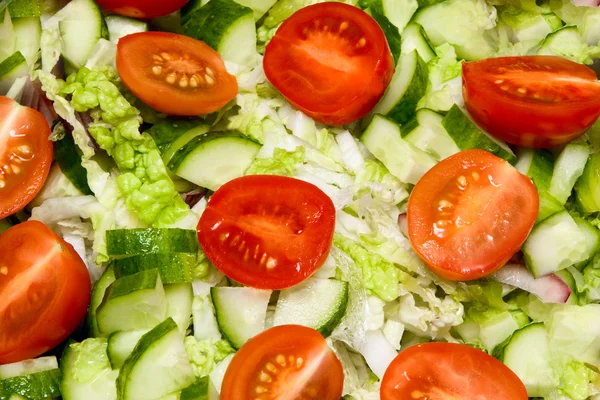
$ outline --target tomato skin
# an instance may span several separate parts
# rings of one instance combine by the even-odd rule
[[[383,95],[392,78],[394,71],[394,62],[384,34],[375,20],[357,7],[337,2],[324,2],[302,8],[285,21],[266,47],[263,62],[265,73],[269,81],[297,108],[317,121],[331,125],[344,125],[360,119],[373,109]]]
[[[516,374],[502,363],[485,352],[463,344],[432,342],[412,346],[401,352],[390,365],[383,376],[380,392],[381,400],[412,399],[416,400],[461,398],[465,400],[479,398],[489,400],[527,400],[528,396],[525,387]]]
[[[503,265],[519,250],[533,227],[539,209],[539,197],[533,182],[504,160],[485,151],[476,149],[461,152],[444,159],[427,172],[415,186],[409,198],[407,213],[409,238],[413,248],[435,273],[449,280],[469,280],[478,279],[492,273]]]
[[[12,227],[0,235],[0,266],[5,267],[0,276],[0,296],[3,300],[0,307],[0,364],[15,362],[36,357],[58,345],[70,335],[84,318],[90,301],[91,285],[90,277],[85,265],[73,248],[41,222],[31,220]]]
[[[156,18],[170,14],[182,8],[189,0],[95,0],[99,5],[115,13],[132,18],[147,19]]]
[[[208,114],[219,110],[234,98],[238,92],[237,78],[227,72],[224,63],[219,54],[204,42],[182,35],[164,32],[143,32],[125,36],[118,42],[116,63],[118,72],[125,85],[139,98],[153,108],[163,113],[180,116],[196,116]]]
[[[283,393],[292,393],[296,395],[285,398],[317,398],[321,400],[338,400],[342,397],[344,377],[342,365],[321,335],[313,329],[297,325],[282,325],[267,330],[249,340],[234,356],[225,374],[220,395],[220,400],[245,400],[258,397],[264,388],[269,399],[283,398]],[[310,375],[304,374],[296,376],[306,369],[310,370]],[[298,382],[303,383],[299,388]]]
[[[562,58],[551,56],[525,56],[521,57],[503,57],[463,63],[463,93],[466,107],[473,119],[484,129],[491,134],[510,143],[525,147],[544,148],[562,145],[579,137],[594,124],[600,115],[600,87],[595,72],[586,66]]]
[[[335,208],[330,198],[314,185],[297,179],[280,176],[253,175],[232,180],[221,187],[210,197],[207,208],[203,213],[197,227],[199,241],[208,259],[228,277],[245,285],[261,289],[282,289],[298,284],[311,276],[325,261],[331,247],[335,226]]]
[[[0,96],[0,219],[12,214],[24,208],[38,193],[44,185],[50,170],[53,154],[53,143],[49,140],[50,128],[42,114],[32,108],[20,106],[17,102],[7,97]],[[13,135],[8,133],[14,130]]]

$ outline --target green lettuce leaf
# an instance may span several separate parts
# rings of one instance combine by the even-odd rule
[[[210,339],[201,341],[198,341],[194,336],[189,336],[184,339],[185,348],[187,353],[195,375],[199,377],[205,376],[210,374],[218,363],[225,359],[229,355],[236,352],[226,340],[220,340],[213,343]]]

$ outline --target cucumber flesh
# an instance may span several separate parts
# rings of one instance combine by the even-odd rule
[[[97,310],[97,319],[99,331],[105,335],[122,330],[136,330],[151,329],[165,319],[167,314],[167,304],[164,289],[157,269],[145,271],[118,279],[109,286],[102,302]]]
[[[15,34],[15,47],[25,58],[29,66],[34,66],[39,57],[40,51],[41,33],[42,31],[40,18],[36,17],[32,17],[30,18],[21,18],[13,21],[13,27]]]
[[[106,233],[107,251],[109,256],[116,258],[145,254],[158,253],[197,253],[198,249],[198,240],[196,230],[169,228],[141,228],[139,229],[130,229],[108,230]]]
[[[205,376],[200,378],[195,382],[191,385],[183,390],[180,395],[179,400],[219,400],[219,395],[214,385],[210,380],[209,376]]]
[[[188,283],[181,283],[179,284],[172,284],[164,286],[166,301],[167,299],[167,316],[171,317],[176,323],[183,334],[185,334],[192,321],[192,314],[193,294],[192,285]]]
[[[118,278],[131,275],[145,270],[154,269],[158,269],[160,273],[163,284],[188,283],[192,282],[192,270],[196,265],[197,257],[197,253],[158,253],[156,254],[144,254],[115,260],[113,264],[115,272],[115,276]]]
[[[100,279],[96,282],[92,291],[89,309],[88,311],[87,322],[89,333],[92,337],[99,337],[101,334],[98,328],[96,313],[99,305],[101,304],[107,289],[116,279],[113,268],[109,265],[104,272]]]
[[[582,175],[590,153],[590,148],[586,145],[571,143],[566,146],[561,152],[556,160],[550,185],[548,192],[562,204],[565,204],[573,189],[578,178]]]
[[[42,357],[4,365],[0,365],[0,380],[2,380],[20,376],[24,376],[51,370],[58,368],[58,362],[56,356],[50,356],[46,357]]]
[[[341,320],[345,313],[348,300],[348,283],[336,280],[311,278],[292,288],[281,290],[274,314],[274,326],[292,324],[308,326],[318,331],[325,337],[329,336]]]
[[[596,172],[600,170],[600,153],[593,153],[589,158],[582,174],[578,180],[575,187],[577,198],[577,203],[585,213],[591,213],[600,211],[600,175]]]
[[[118,398],[124,400],[148,400],[159,399],[172,393],[183,390],[195,381],[195,377],[186,353],[182,336],[176,324],[172,319],[168,318],[149,332],[143,335],[121,368],[117,381]]]
[[[193,300],[192,309],[194,333],[194,337],[200,341],[209,339],[213,341],[219,341],[222,337],[216,318],[212,300],[208,294],[205,296],[195,296]]]
[[[135,331],[121,331],[112,333],[108,338],[107,353],[109,359],[112,367],[115,370],[119,369],[132,352],[141,337],[149,331],[145,330],[137,330]]]
[[[268,304],[272,292],[267,290],[261,290],[245,287],[212,287],[211,294],[215,308],[217,321],[224,338],[230,342],[234,348],[239,349],[246,341],[264,330]]]
[[[15,35],[12,20],[8,10],[1,9],[0,12],[0,61],[4,60],[10,56],[16,51],[15,44]]]
[[[479,335],[481,342],[490,353],[496,346],[504,341],[514,333],[519,327],[517,323],[510,312],[507,311],[481,325]]]
[[[54,142],[54,157],[64,174],[79,191],[85,195],[93,195],[88,183],[87,175],[87,171],[82,165],[82,158],[79,149],[75,143],[72,135],[66,134],[63,139]]]
[[[402,128],[402,134],[406,133],[405,140],[420,149],[430,154],[439,161],[459,152],[459,148],[448,134],[442,124],[443,118],[440,114],[428,109],[421,109],[417,111],[416,117]]]
[[[428,62],[437,56],[422,26],[414,22],[410,22],[406,27],[402,33],[401,46],[401,50],[403,54],[408,54],[414,50],[416,50],[424,62]]]
[[[547,191],[550,187],[553,172],[554,164],[553,156],[549,151],[541,149],[536,149],[520,148],[517,154],[517,162],[514,167],[523,174],[531,178],[539,191]]]
[[[119,15],[109,15],[105,17],[106,26],[108,30],[109,40],[116,44],[119,39],[130,34],[145,32],[149,31],[149,26],[147,22]]]
[[[15,81],[20,78],[29,76],[29,67],[24,56],[20,52],[16,52],[0,63],[0,95],[6,95]]]

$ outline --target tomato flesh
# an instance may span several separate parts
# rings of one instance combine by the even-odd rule
[[[161,17],[172,13],[183,7],[189,0],[95,0],[99,5],[115,13],[133,18],[147,19]]]
[[[219,110],[238,94],[237,78],[227,72],[224,63],[219,54],[204,42],[178,34],[162,32],[144,32],[128,35],[118,41],[116,61],[118,72],[125,85],[141,100],[158,111],[171,115],[186,116],[196,116],[208,114]]]
[[[49,139],[50,129],[44,117],[37,111],[28,107],[21,106],[13,100],[7,97],[0,96],[0,219],[19,211],[36,196],[41,189],[49,173],[53,154],[52,143]]]
[[[414,249],[438,275],[453,280],[469,280],[481,278],[493,272],[505,263],[518,251],[530,232],[537,216],[539,199],[536,188],[531,180],[520,173],[506,161],[483,150],[467,150],[448,157],[429,170],[414,188],[409,199],[407,213],[409,238]]]
[[[51,349],[67,338],[84,318],[90,300],[91,284],[89,274],[82,260],[72,247],[40,222],[32,220],[15,226],[0,235],[0,299],[0,328],[0,364],[16,362],[36,357]]]
[[[221,391],[221,400],[242,400],[253,399],[272,400],[284,398],[297,399],[340,400],[343,389],[344,376],[341,364],[320,333],[311,328],[295,325],[285,325],[272,328],[250,339],[234,356],[225,374]]]
[[[521,146],[543,148],[565,144],[577,138],[593,125],[600,115],[600,84],[594,71],[584,65],[578,64],[562,58],[551,56],[525,56],[496,58],[463,63],[463,91],[466,107],[473,119],[484,129],[491,134],[510,143]]]
[[[243,284],[257,288],[280,289],[296,285],[311,276],[325,261],[331,247],[335,225],[335,208],[330,198],[315,186],[309,183],[288,177],[255,175],[235,179],[224,185],[212,195],[198,225],[199,241],[209,260],[228,277]]]
[[[528,400],[526,388],[514,372],[499,361],[482,351],[466,345],[451,343],[427,343],[409,347],[401,352],[390,365],[383,376],[380,396],[382,400],[412,399],[417,400],[471,400],[475,399],[498,400]]]
[[[269,81],[296,107],[316,120],[331,125],[343,125],[358,120],[369,112],[378,102],[391,80],[394,70],[393,59],[383,32],[377,23],[367,14],[358,8],[340,2],[325,2],[302,8],[284,22],[266,48],[263,62],[265,73]]]

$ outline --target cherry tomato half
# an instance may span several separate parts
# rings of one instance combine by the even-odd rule
[[[36,196],[43,186],[49,173],[53,155],[53,148],[52,143],[49,139],[50,129],[47,122],[41,113],[31,108],[22,106],[13,100],[7,97],[0,96],[0,219],[19,211]]]
[[[67,338],[84,318],[90,301],[91,283],[89,274],[82,260],[72,247],[42,223],[32,220],[12,227],[0,235],[0,296],[3,300],[0,304],[0,364],[16,362],[36,357],[53,348]]]
[[[115,13],[129,17],[145,19],[156,18],[170,14],[182,8],[189,0],[95,0],[99,5]]]
[[[238,87],[236,78],[228,73],[219,54],[203,42],[183,35],[163,32],[144,32],[124,36],[118,43],[116,61],[118,72],[125,85],[141,100],[158,111],[171,115],[186,116],[196,116],[211,113],[220,109],[237,95]]]
[[[516,374],[502,363],[486,353],[466,345],[450,343],[427,343],[412,346],[401,352],[390,365],[383,376],[380,396],[382,400],[412,399],[416,400],[439,399],[461,399],[468,400],[475,399],[498,400],[527,400],[528,396],[525,387]]]
[[[280,176],[266,176],[256,175],[239,178],[226,183],[211,196],[198,224],[199,241],[209,260],[228,277],[245,285],[265,289],[281,289],[295,285],[310,277],[326,260],[331,246],[335,225],[335,208],[330,198],[316,186],[297,179]]]
[[[272,328],[250,339],[234,356],[225,374],[221,391],[221,400],[274,399],[284,398],[301,399],[339,400],[342,396],[344,377],[341,364],[320,333],[313,329],[296,325],[285,325]]]
[[[331,125],[343,125],[357,120],[364,116],[377,104],[391,80],[394,70],[394,62],[384,34],[375,20],[359,8],[339,2],[325,2],[302,8],[284,22],[266,48],[263,63],[267,78],[292,104],[316,120]]]
[[[538,213],[539,199],[537,191],[532,181],[504,160],[483,150],[467,150],[448,157],[429,170],[415,186],[409,199],[407,213],[409,239],[414,249],[429,265],[434,272],[443,277],[453,280],[469,280],[481,278],[493,272],[504,264],[519,250],[532,228]]]
[[[594,71],[584,65],[554,56],[524,56],[495,58],[463,64],[463,91],[466,107],[474,120],[489,133],[510,143],[527,147],[551,147],[567,143],[580,136],[593,125],[600,115],[600,84]]]

